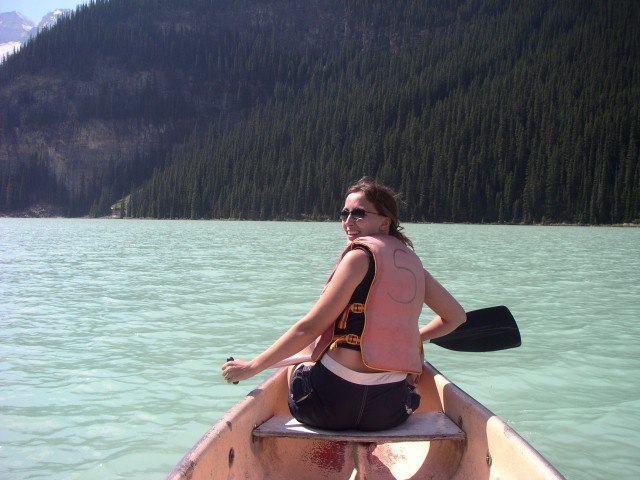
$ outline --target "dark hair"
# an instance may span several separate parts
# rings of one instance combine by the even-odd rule
[[[397,200],[399,195],[390,188],[380,183],[369,177],[363,177],[347,189],[346,196],[352,193],[363,192],[366,199],[374,205],[378,213],[389,218],[391,222],[389,234],[397,238],[409,247],[414,248],[411,240],[402,233],[403,228],[399,225]]]

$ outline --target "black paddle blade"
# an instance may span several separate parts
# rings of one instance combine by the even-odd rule
[[[496,306],[467,312],[467,321],[452,332],[444,336],[430,340],[430,342],[449,350],[469,352],[486,352],[514,348],[521,345],[521,339],[519,330],[514,318],[506,306]]]

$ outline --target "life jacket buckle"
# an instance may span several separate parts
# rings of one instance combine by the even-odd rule
[[[361,341],[359,336],[355,334],[349,334],[347,335],[346,335],[342,341],[343,341],[351,345],[360,345]]]
[[[365,305],[362,303],[354,303],[350,305],[350,311],[353,313],[359,314],[364,313],[365,309]]]

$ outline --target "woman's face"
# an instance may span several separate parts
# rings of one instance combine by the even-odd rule
[[[342,215],[342,226],[346,234],[348,241],[351,242],[360,237],[378,234],[389,233],[390,218],[377,214],[377,210],[374,205],[365,198],[364,192],[355,192],[350,194],[346,197],[343,209],[343,213],[354,212],[360,215],[349,214],[346,218]],[[366,212],[361,218],[357,219],[355,217],[362,215],[362,211]]]

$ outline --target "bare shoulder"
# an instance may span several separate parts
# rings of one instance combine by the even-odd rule
[[[369,256],[365,250],[359,249],[353,249],[346,253],[342,260],[341,264],[347,264],[353,267],[360,267],[364,266],[368,269],[369,260]]]
[[[346,253],[339,265],[334,276],[344,276],[360,278],[360,281],[366,274],[369,267],[369,257],[365,251],[359,249],[355,249]]]

